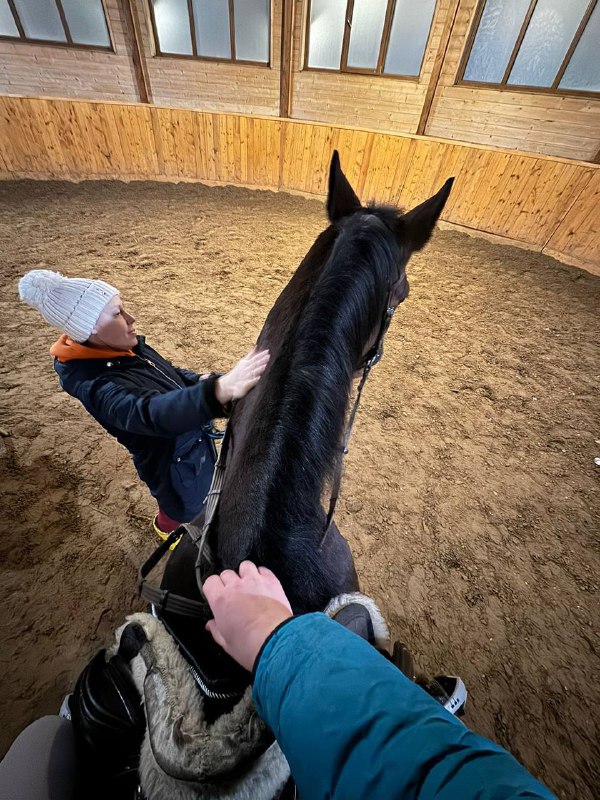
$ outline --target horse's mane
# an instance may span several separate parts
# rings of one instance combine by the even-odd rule
[[[259,338],[259,347],[270,346],[274,353],[269,368],[250,397],[252,401],[244,415],[244,406],[235,410],[232,426],[236,457],[229,467],[218,513],[218,554],[223,567],[235,567],[246,557],[271,567],[279,576],[301,573],[305,581],[318,580],[322,567],[315,555],[322,535],[325,516],[320,505],[321,495],[338,456],[352,378],[373,332],[378,330],[391,285],[397,280],[401,254],[393,229],[399,214],[396,209],[374,206],[351,215],[323,233],[296,273],[303,292],[282,292]],[[243,440],[236,442],[235,427],[241,413],[247,418]],[[281,330],[283,320],[287,329]]]

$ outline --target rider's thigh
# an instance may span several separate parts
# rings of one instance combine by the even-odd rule
[[[35,721],[20,733],[0,764],[0,799],[5,800],[73,800],[75,793],[75,744],[71,722],[59,716],[47,716]]]

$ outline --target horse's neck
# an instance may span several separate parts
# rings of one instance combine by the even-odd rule
[[[340,439],[351,381],[351,370],[347,369],[348,379],[346,386],[329,387],[317,364],[303,366],[290,357],[285,367],[270,371],[251,394],[235,411],[226,475],[218,516],[218,537],[220,556],[225,566],[235,565],[244,557],[265,558],[276,550],[282,550],[296,538],[301,538],[310,548],[318,545],[325,516],[320,501],[326,480],[330,473]],[[273,359],[286,358],[273,341]]]
[[[224,568],[236,568],[245,557],[256,560],[296,583],[321,580],[323,563],[318,550],[326,518],[320,503],[324,485],[332,473],[339,449],[354,369],[376,327],[378,310],[383,306],[385,287],[381,277],[387,266],[362,235],[338,240],[322,272],[310,282],[305,271],[299,269],[269,315],[258,345],[272,348],[270,367],[253,392],[237,406],[232,422],[231,452],[229,456],[215,530],[218,560]]]

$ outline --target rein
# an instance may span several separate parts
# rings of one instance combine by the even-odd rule
[[[213,569],[214,559],[208,543],[208,537],[217,509],[224,482],[227,455],[232,429],[227,425],[219,455],[215,464],[211,485],[205,501],[204,525],[200,527],[193,522],[182,524],[164,540],[138,571],[138,592],[140,597],[152,605],[156,610],[170,612],[183,616],[205,620],[210,619],[212,615],[202,589],[203,582]],[[196,580],[202,600],[197,601],[147,583],[147,576],[187,531],[198,550],[195,565]],[[383,343],[395,311],[389,295],[376,342],[365,356],[361,365],[362,373],[355,400],[346,425],[341,451],[335,467],[329,506],[323,535],[318,550],[323,548],[327,535],[331,528],[340,490],[345,456],[348,452],[348,446],[363,390],[372,368],[380,361],[383,355]]]
[[[366,355],[362,364],[362,375],[358,387],[354,404],[349,416],[344,435],[341,451],[337,461],[332,482],[332,487],[328,512],[323,536],[319,547],[321,551],[323,547],[328,533],[331,527],[340,491],[345,457],[348,453],[348,446],[363,390],[372,368],[380,361],[383,355],[383,347],[384,339],[392,320],[395,309],[390,303],[389,295],[386,310],[382,320],[378,336],[374,345]]]

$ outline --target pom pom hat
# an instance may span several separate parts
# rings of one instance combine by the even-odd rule
[[[39,311],[46,321],[68,335],[74,341],[82,343],[88,340],[101,313],[107,304],[119,291],[114,287],[100,280],[80,278],[66,278],[59,273],[48,270],[37,269],[29,272],[19,281],[19,291],[20,299]]]

